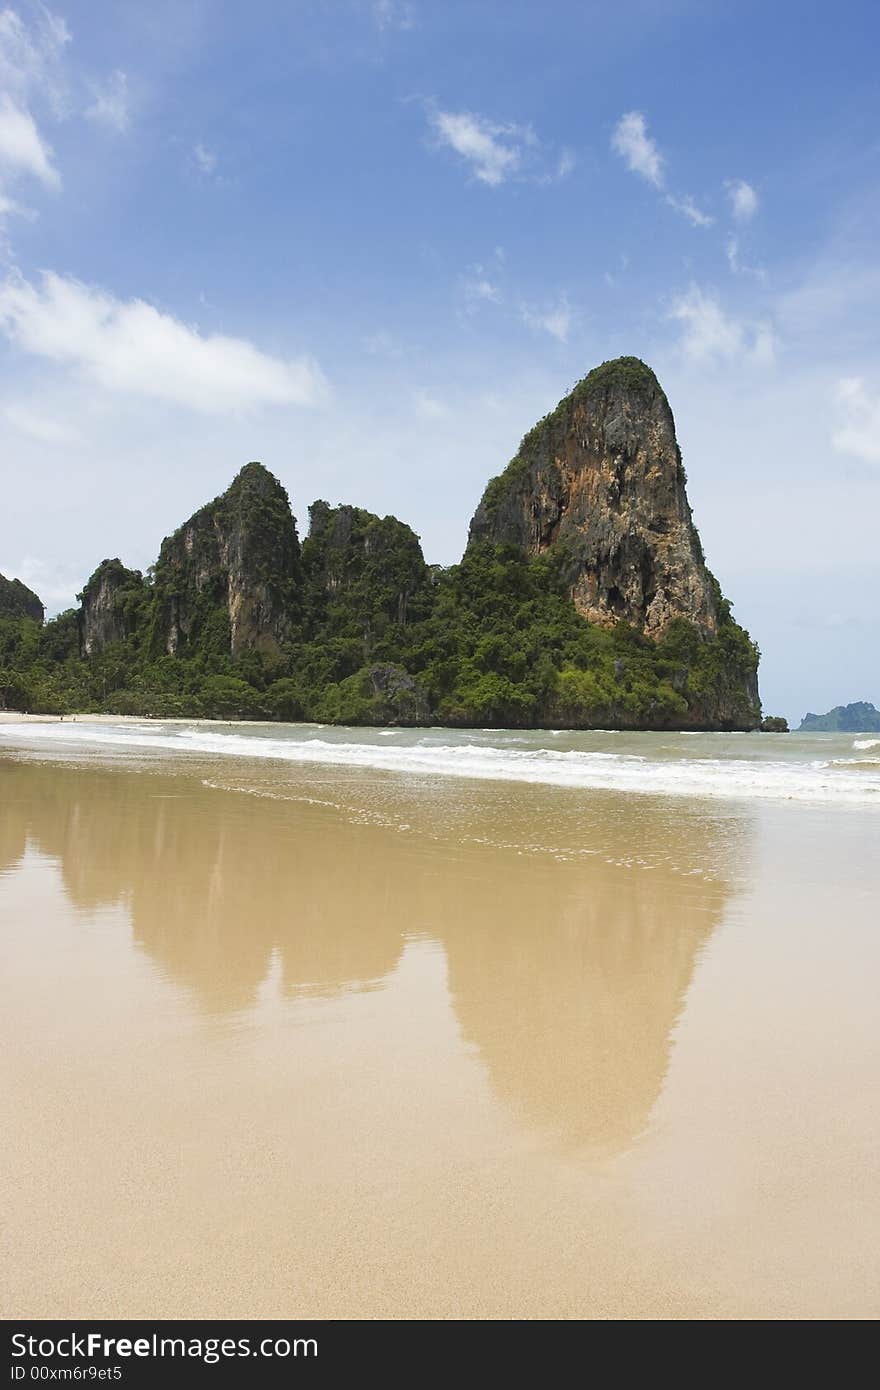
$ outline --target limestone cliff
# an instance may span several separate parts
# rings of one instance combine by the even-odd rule
[[[685,476],[669,403],[653,372],[638,359],[625,357],[598,366],[546,417],[524,437],[519,452],[504,473],[490,481],[471,523],[469,542],[515,543],[534,556],[559,543],[565,547],[567,574],[575,607],[589,622],[609,627],[624,619],[657,641],[675,618],[683,618],[707,635],[716,634],[720,617],[718,586],[706,567],[686,495]]]
[[[314,611],[320,613],[333,603],[344,603],[350,618],[360,618],[374,627],[378,617],[400,628],[406,627],[413,597],[426,585],[428,573],[418,537],[409,526],[392,516],[382,518],[362,509],[346,505],[333,508],[320,499],[309,508],[310,528],[303,550],[303,563]]]
[[[299,541],[285,488],[258,462],[250,462],[241,470],[225,493],[201,509],[162,544],[155,574],[156,600],[154,643],[169,654],[183,653],[199,638],[237,655],[248,650],[274,652],[289,635],[298,604],[297,591],[301,573]]]
[[[126,568],[118,558],[103,560],[89,579],[78,597],[80,602],[79,619],[80,650],[83,656],[91,656],[101,652],[109,643],[125,641],[135,631],[137,606],[130,598],[144,594],[144,581],[141,573]]]
[[[691,515],[671,409],[652,371],[632,357],[599,366],[526,436],[514,461],[488,486],[471,524],[467,551],[458,566],[427,566],[415,531],[394,517],[317,500],[302,550],[285,488],[259,463],[248,463],[224,492],[163,541],[157,565],[144,577],[115,560],[104,561],[82,590],[80,615],[65,615],[44,627],[38,661],[24,653],[33,670],[23,696],[33,705],[107,708],[113,712],[316,720],[323,723],[627,729],[753,729],[760,723],[756,646],[736,622],[705,562]],[[106,646],[120,646],[119,661],[99,659]],[[80,666],[69,661],[79,633]]]
[[[0,574],[0,618],[29,618],[42,624],[44,617],[44,606],[38,596],[17,578],[9,579]]]

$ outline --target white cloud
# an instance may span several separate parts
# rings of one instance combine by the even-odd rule
[[[7,215],[12,213],[28,215],[29,210],[4,194],[0,193],[0,221]]]
[[[557,166],[556,177],[559,181],[565,178],[574,170],[576,163],[576,157],[573,151],[564,146],[560,154]]]
[[[481,304],[491,303],[498,304],[503,298],[500,286],[490,278],[490,274],[482,264],[474,264],[468,268],[468,275],[461,280],[461,287],[467,313],[475,313]]]
[[[725,185],[731,205],[733,216],[739,222],[747,222],[754,216],[757,211],[759,203],[758,195],[753,187],[743,180],[728,180]]]
[[[521,319],[531,327],[548,333],[562,343],[567,343],[573,321],[573,314],[567,298],[563,296],[555,305],[537,310],[524,305],[521,309]]]
[[[78,433],[74,428],[28,408],[19,402],[3,405],[0,409],[0,415],[19,433],[42,443],[51,444],[69,444],[78,438]]]
[[[733,318],[725,312],[716,298],[703,292],[698,286],[692,285],[688,293],[675,300],[670,313],[670,318],[684,324],[681,348],[690,361],[705,363],[720,360],[739,360],[768,365],[775,359],[775,339],[771,326],[765,321],[746,321]]]
[[[27,213],[9,193],[12,181],[31,176],[51,188],[58,188],[61,182],[44,129],[47,121],[56,123],[76,114],[123,132],[129,123],[129,101],[126,75],[117,70],[101,81],[90,81],[72,67],[66,55],[72,37],[64,19],[35,0],[27,23],[11,8],[0,10],[0,196],[0,217],[11,212]]]
[[[755,277],[758,281],[764,281],[766,277],[766,271],[760,266],[751,266],[742,262],[740,256],[739,239],[735,236],[729,236],[725,246],[725,251],[730,269],[735,275],[743,275]]]
[[[472,298],[498,302],[501,296],[499,287],[487,280],[478,278],[466,283],[466,294]]]
[[[669,194],[666,199],[667,204],[687,218],[693,226],[708,227],[713,225],[714,218],[700,210],[689,195],[679,198]]]
[[[201,143],[199,143],[194,147],[193,154],[200,171],[207,176],[212,175],[216,170],[218,161],[216,154]]]
[[[630,111],[622,116],[612,133],[611,142],[612,149],[623,158],[631,172],[638,174],[658,189],[664,186],[664,159],[652,137],[648,136],[645,115],[638,111]]]
[[[130,118],[128,82],[125,72],[117,70],[101,83],[92,83],[92,89],[95,99],[85,112],[86,116],[96,122],[102,124],[122,133],[128,128]]]
[[[850,455],[870,464],[880,464],[880,391],[871,393],[862,377],[840,379],[835,395],[836,403],[841,423],[832,436],[833,447],[839,452]]]
[[[12,174],[28,173],[37,178],[47,186],[56,187],[60,186],[60,176],[51,161],[51,150],[43,141],[29,112],[25,109],[16,105],[7,94],[0,98],[0,168]]]
[[[209,414],[233,414],[266,405],[310,405],[323,399],[328,386],[318,366],[309,358],[282,360],[262,352],[247,340],[217,334],[205,335],[140,299],[123,302],[96,288],[47,271],[39,288],[15,273],[0,288],[0,328],[23,351],[75,369],[109,392],[122,392],[181,405]]]
[[[528,129],[512,124],[498,124],[473,113],[436,111],[431,116],[431,123],[440,140],[467,161],[477,179],[493,187],[501,184],[520,167],[523,155],[523,143],[532,143],[535,137]]]
[[[534,181],[540,185],[545,186],[560,182],[567,178],[572,172],[576,166],[577,160],[575,153],[567,147],[563,147],[560,152],[555,164],[552,168],[543,173],[537,173],[533,175]]]
[[[0,86],[5,92],[14,94],[25,104],[36,95],[46,100],[56,116],[64,116],[68,104],[67,83],[62,64],[65,49],[72,39],[64,18],[51,13],[41,5],[36,7],[32,25],[26,25],[15,11],[8,8],[0,12]]]
[[[381,33],[391,29],[406,31],[412,29],[415,23],[415,6],[405,0],[375,0],[372,9],[374,23]]]
[[[665,159],[652,136],[648,134],[646,118],[641,111],[630,111],[622,116],[611,135],[611,147],[625,162],[629,170],[642,178],[662,193],[666,187]],[[693,226],[710,227],[715,219],[698,207],[692,196],[666,192],[664,196],[666,204],[687,219]]]
[[[36,178],[47,187],[58,188],[61,178],[52,161],[51,148],[39,129],[33,110],[47,107],[56,118],[65,115],[68,101],[66,80],[62,60],[70,35],[64,20],[40,6],[35,8],[33,22],[27,25],[13,9],[0,10],[0,175],[0,215],[26,212],[8,192],[9,184],[22,177]]]
[[[576,166],[575,152],[564,146],[557,152],[541,141],[529,125],[497,122],[473,112],[453,112],[438,110],[429,102],[426,114],[439,143],[452,149],[465,160],[476,180],[495,188],[513,177],[539,185],[549,185],[565,179]]]

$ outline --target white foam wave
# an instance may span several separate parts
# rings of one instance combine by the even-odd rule
[[[880,739],[854,739],[853,746],[854,749],[865,750],[880,747]]]
[[[453,777],[598,790],[604,789],[653,794],[873,804],[880,807],[880,767],[876,775],[862,767],[820,762],[778,762],[730,758],[654,758],[624,753],[539,748],[528,750],[490,745],[433,743],[427,737],[402,746],[354,739],[324,739],[311,734],[284,738],[240,733],[219,733],[205,728],[70,724],[0,725],[0,742],[63,748],[103,748],[132,753],[148,750],[371,769],[422,778]]]

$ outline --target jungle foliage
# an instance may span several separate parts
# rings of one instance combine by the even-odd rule
[[[413,532],[395,519],[318,503],[302,553],[290,638],[278,651],[231,653],[222,586],[207,595],[195,638],[182,654],[169,654],[161,645],[162,576],[131,572],[112,600],[121,607],[123,637],[88,658],[81,655],[78,611],[70,610],[44,624],[28,618],[0,618],[0,707],[52,713],[98,711],[122,714],[318,721],[332,723],[439,723],[451,725],[685,728],[713,722],[712,710],[731,707],[746,724],[756,716],[743,693],[757,665],[757,649],[722,601],[719,635],[712,641],[678,620],[658,645],[624,622],[609,630],[588,624],[574,609],[565,580],[566,556],[558,546],[533,559],[514,546],[471,545],[461,563],[448,569],[426,567]]]

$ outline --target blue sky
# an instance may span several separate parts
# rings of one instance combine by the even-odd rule
[[[328,3],[76,3],[50,9],[23,1],[0,11],[0,442],[3,452],[0,571],[29,581],[57,612],[106,554],[145,568],[165,535],[256,457],[285,482],[303,533],[307,505],[318,496],[397,514],[419,531],[429,561],[455,562],[484,482],[511,458],[524,431],[597,362],[624,352],[642,356],[658,371],[675,412],[693,507],[711,566],[761,647],[764,707],[795,717],[846,699],[880,699],[877,532],[880,515],[880,94],[876,5],[799,3],[437,4],[399,0]]]

